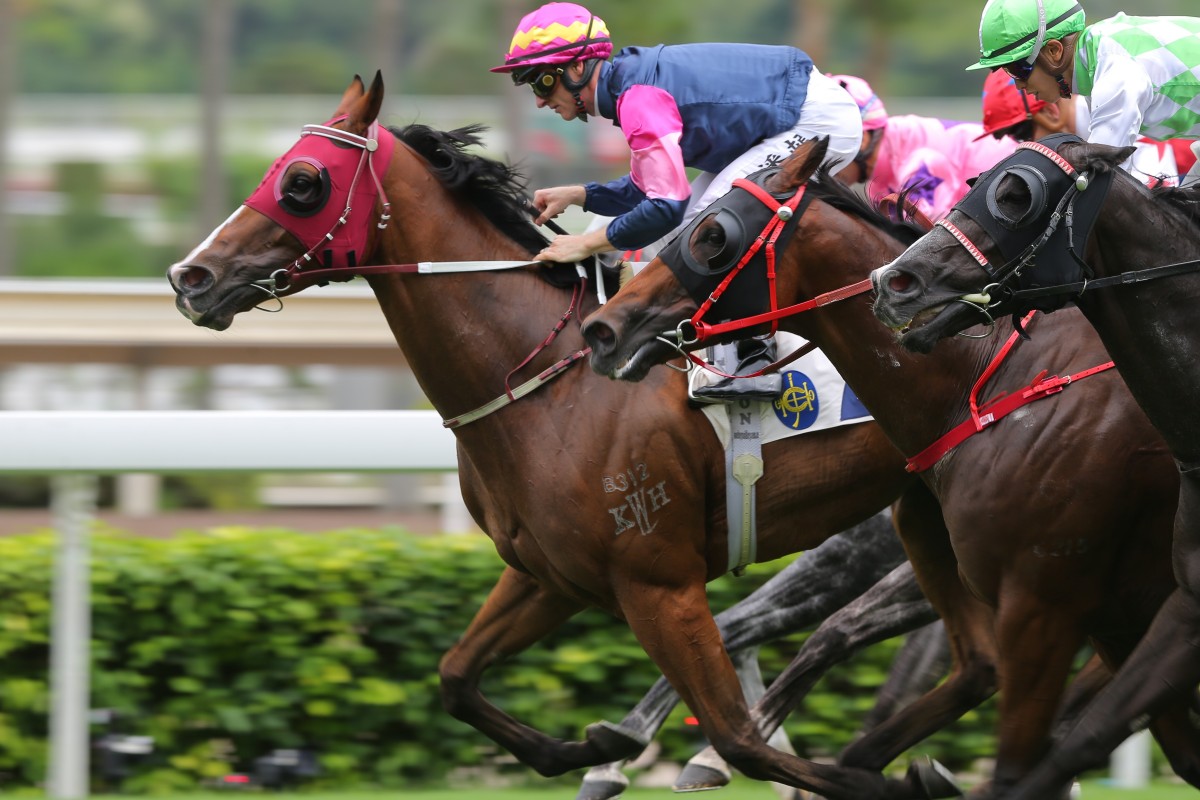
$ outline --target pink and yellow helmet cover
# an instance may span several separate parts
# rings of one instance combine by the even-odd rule
[[[502,65],[491,68],[491,72],[508,72],[536,65],[560,64],[592,59],[607,59],[612,52],[611,38],[605,22],[577,3],[553,2],[544,5],[522,18],[515,31]]]

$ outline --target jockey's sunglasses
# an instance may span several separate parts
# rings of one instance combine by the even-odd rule
[[[549,97],[553,92],[563,71],[560,67],[552,71],[532,72],[528,71],[512,73],[513,82],[518,85],[528,83],[536,96],[543,99]]]
[[[1023,59],[1003,65],[1002,69],[1013,78],[1018,81],[1027,82],[1035,68],[1035,64]]]

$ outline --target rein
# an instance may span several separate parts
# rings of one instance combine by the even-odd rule
[[[1015,290],[1010,293],[1011,299],[1033,298],[1057,294],[1070,294],[1078,298],[1089,290],[1121,285],[1128,285],[1180,275],[1200,269],[1200,259],[1193,260],[1124,272],[1114,275],[1091,280],[1086,278],[1081,281],[1033,289]]]

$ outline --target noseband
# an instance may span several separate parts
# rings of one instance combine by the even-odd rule
[[[1056,151],[1064,142],[1083,142],[1071,134],[1057,134],[1036,142],[1023,142],[1012,156],[979,177],[971,192],[953,208],[969,217],[990,236],[1006,263],[996,268],[970,238],[947,218],[935,224],[950,233],[967,251],[988,276],[989,282],[980,293],[965,295],[961,300],[983,311],[990,321],[989,310],[1021,293],[1031,295],[1039,289],[1094,276],[1081,253],[1115,176],[1110,170],[1096,175],[1078,171]],[[1014,217],[1004,211],[997,196],[1000,183],[1006,177],[1022,182],[1030,198],[1029,208]],[[1013,313],[1031,310],[1052,311],[1065,305],[1071,297],[1046,294],[1027,299]]]

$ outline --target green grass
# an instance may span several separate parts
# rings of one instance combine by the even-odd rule
[[[574,784],[555,784],[550,786],[526,788],[488,788],[407,790],[395,792],[368,791],[294,793],[265,793],[253,791],[174,795],[153,800],[236,800],[240,795],[252,800],[265,797],[271,800],[573,800],[578,787]],[[1097,781],[1084,781],[1081,800],[1196,800],[1197,790],[1187,785],[1159,783],[1147,789],[1130,790],[1108,787]],[[777,796],[768,785],[739,778],[723,790],[694,795],[695,800],[777,800]],[[682,800],[683,796],[666,789],[635,788],[625,792],[624,800]],[[92,800],[131,800],[130,796],[97,796]]]

